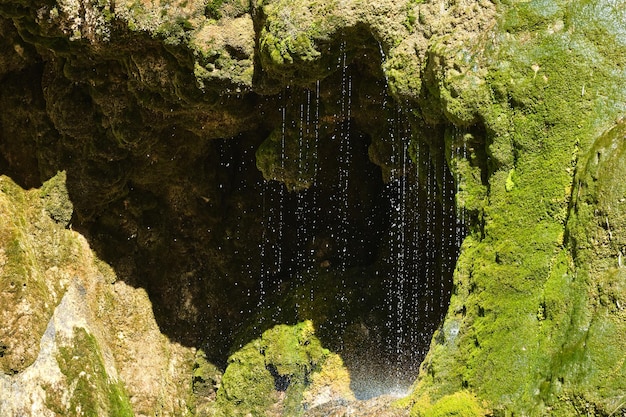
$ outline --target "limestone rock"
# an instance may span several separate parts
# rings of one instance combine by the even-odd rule
[[[117,281],[114,272],[94,255],[84,238],[54,221],[56,211],[49,212],[50,206],[37,190],[25,191],[6,177],[0,177],[0,200],[3,216],[0,246],[2,287],[2,325],[0,329],[2,372],[0,376],[0,414],[4,416],[31,415],[52,416],[81,415],[88,412],[97,415],[186,415],[191,407],[188,376],[191,370],[193,355],[190,349],[169,342],[160,332],[154,320],[151,304],[144,291]],[[55,185],[56,189],[64,189],[64,176],[60,175]]]

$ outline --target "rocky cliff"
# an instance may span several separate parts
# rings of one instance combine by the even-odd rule
[[[362,415],[620,415],[626,413],[626,283],[624,263],[626,220],[623,149],[625,137],[626,6],[614,1],[389,1],[331,0],[0,1],[0,207],[0,415],[324,415],[357,411]],[[357,402],[388,391],[389,380],[415,380],[408,398],[393,403],[388,397]]]

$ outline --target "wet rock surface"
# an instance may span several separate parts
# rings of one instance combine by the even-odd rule
[[[398,401],[397,397],[380,396],[369,400],[351,402],[337,403],[332,402],[306,411],[303,416],[310,417],[347,417],[352,416],[373,417],[377,416],[384,417],[405,417],[409,416],[408,410],[393,403]]]

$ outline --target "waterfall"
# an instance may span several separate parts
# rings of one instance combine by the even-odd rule
[[[347,228],[349,221],[348,217],[351,207],[349,191],[350,184],[351,152],[351,142],[350,131],[351,123],[352,79],[348,71],[347,61],[346,42],[342,41],[340,49],[339,64],[341,71],[341,82],[340,113],[335,115],[335,119],[339,124],[339,132],[333,136],[333,140],[339,140],[337,156],[338,171],[337,186],[334,198],[336,206],[336,215],[340,219],[339,226],[334,237],[338,247],[338,268],[340,275],[339,289],[336,296],[340,305],[336,327],[336,331],[340,335],[344,332],[346,327],[346,305],[348,298],[347,294],[348,290],[345,275],[348,265],[348,244],[350,232]],[[340,336],[340,345],[343,349],[343,338]]]
[[[426,353],[433,333],[445,315],[451,292],[451,279],[459,248],[465,235],[463,211],[456,208],[455,201],[459,183],[458,170],[452,176],[443,158],[437,162],[428,145],[415,138],[407,114],[408,108],[396,105],[385,98],[383,102],[383,111],[394,115],[387,121],[392,150],[390,163],[392,167],[389,191],[390,217],[388,266],[387,291],[385,306],[388,312],[387,325],[389,329],[387,347],[389,354],[390,378],[389,384],[391,390],[402,391],[412,383],[417,375],[419,364]],[[452,158],[463,157],[463,149],[459,148]],[[413,150],[413,160],[408,155],[409,145]]]
[[[261,203],[262,236],[259,245],[260,268],[259,285],[259,294],[257,304],[257,308],[261,310],[266,308],[268,293],[280,285],[279,281],[283,265],[283,254],[284,240],[283,235],[285,220],[285,186],[281,183],[266,181],[262,181],[260,185]],[[279,161],[282,175],[286,168],[287,112],[289,88],[285,92],[280,94],[278,98],[280,105],[278,109],[280,120],[280,154]]]
[[[339,215],[341,219],[341,226],[338,237],[341,247],[341,270],[345,272],[347,264],[348,231],[345,227],[347,223],[350,203],[348,194],[351,150],[350,147],[350,137],[352,80],[350,74],[348,74],[346,46],[345,40],[341,43],[340,64],[342,69],[341,86],[340,114],[336,117],[340,122],[339,142],[340,141],[338,156],[339,170],[338,182],[339,186],[338,200],[339,206]],[[346,285],[343,281],[341,285]]]
[[[387,120],[389,133],[392,144],[391,164],[393,167],[391,175],[394,186],[390,196],[391,214],[390,241],[392,250],[388,261],[391,265],[391,275],[388,286],[387,305],[389,312],[389,326],[392,330],[391,337],[392,357],[396,358],[395,363],[391,363],[396,381],[400,380],[404,371],[400,362],[396,359],[401,357],[411,333],[405,326],[405,321],[414,305],[411,299],[407,300],[405,296],[411,288],[411,283],[414,279],[406,259],[410,259],[410,249],[407,245],[407,235],[409,223],[408,215],[409,189],[408,169],[410,166],[407,153],[407,149],[411,139],[411,133],[401,109],[398,107],[394,117]],[[387,106],[386,98],[382,105]]]
[[[444,317],[450,297],[452,272],[464,232],[464,212],[455,207],[454,199],[459,190],[459,170],[449,173],[439,142],[426,140],[411,123],[411,110],[407,103],[398,103],[389,96],[386,80],[381,86],[381,110],[384,135],[377,167],[371,163],[366,141],[378,140],[360,131],[357,102],[358,80],[353,78],[344,41],[340,48],[336,78],[328,83],[319,80],[312,85],[286,88],[276,99],[279,104],[273,136],[279,150],[276,165],[283,178],[278,181],[264,181],[261,190],[263,229],[260,246],[261,270],[258,307],[276,310],[271,315],[274,322],[304,318],[316,319],[332,337],[335,350],[343,356],[348,367],[354,367],[353,376],[362,382],[353,383],[362,398],[389,392],[404,392],[415,379],[434,332]],[[379,188],[376,204],[361,199],[373,197],[362,184],[369,179],[362,172],[365,163],[377,171]],[[356,326],[371,335],[364,346],[355,346],[350,337]],[[451,159],[463,158],[467,151],[456,142]],[[283,295],[288,295],[294,304],[284,311]],[[364,371],[368,360],[376,363],[376,370]],[[334,88],[340,93],[338,98],[326,103]],[[378,357],[367,356],[367,352],[377,352]],[[376,209],[372,215],[362,212]],[[370,290],[380,284],[380,290]]]

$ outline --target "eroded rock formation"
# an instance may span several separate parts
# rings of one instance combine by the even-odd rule
[[[432,416],[463,412],[469,415],[616,415],[624,412],[626,294],[623,270],[624,198],[623,184],[625,8],[616,2],[418,1],[90,1],[26,2],[3,0],[0,4],[0,165],[0,272],[1,276],[0,415],[288,415],[343,412],[368,378],[376,385],[393,373],[398,350],[408,351],[400,370],[416,378],[412,395],[398,404],[374,399],[368,412]],[[398,270],[389,260],[398,240],[416,249],[409,272],[419,279],[391,306],[384,300]],[[433,308],[389,324],[389,312],[411,299]],[[409,203],[402,206],[404,233],[394,235],[398,195]],[[409,326],[411,338],[392,339],[399,326]],[[468,229],[459,253],[453,234]],[[437,277],[422,283],[425,262]]]

